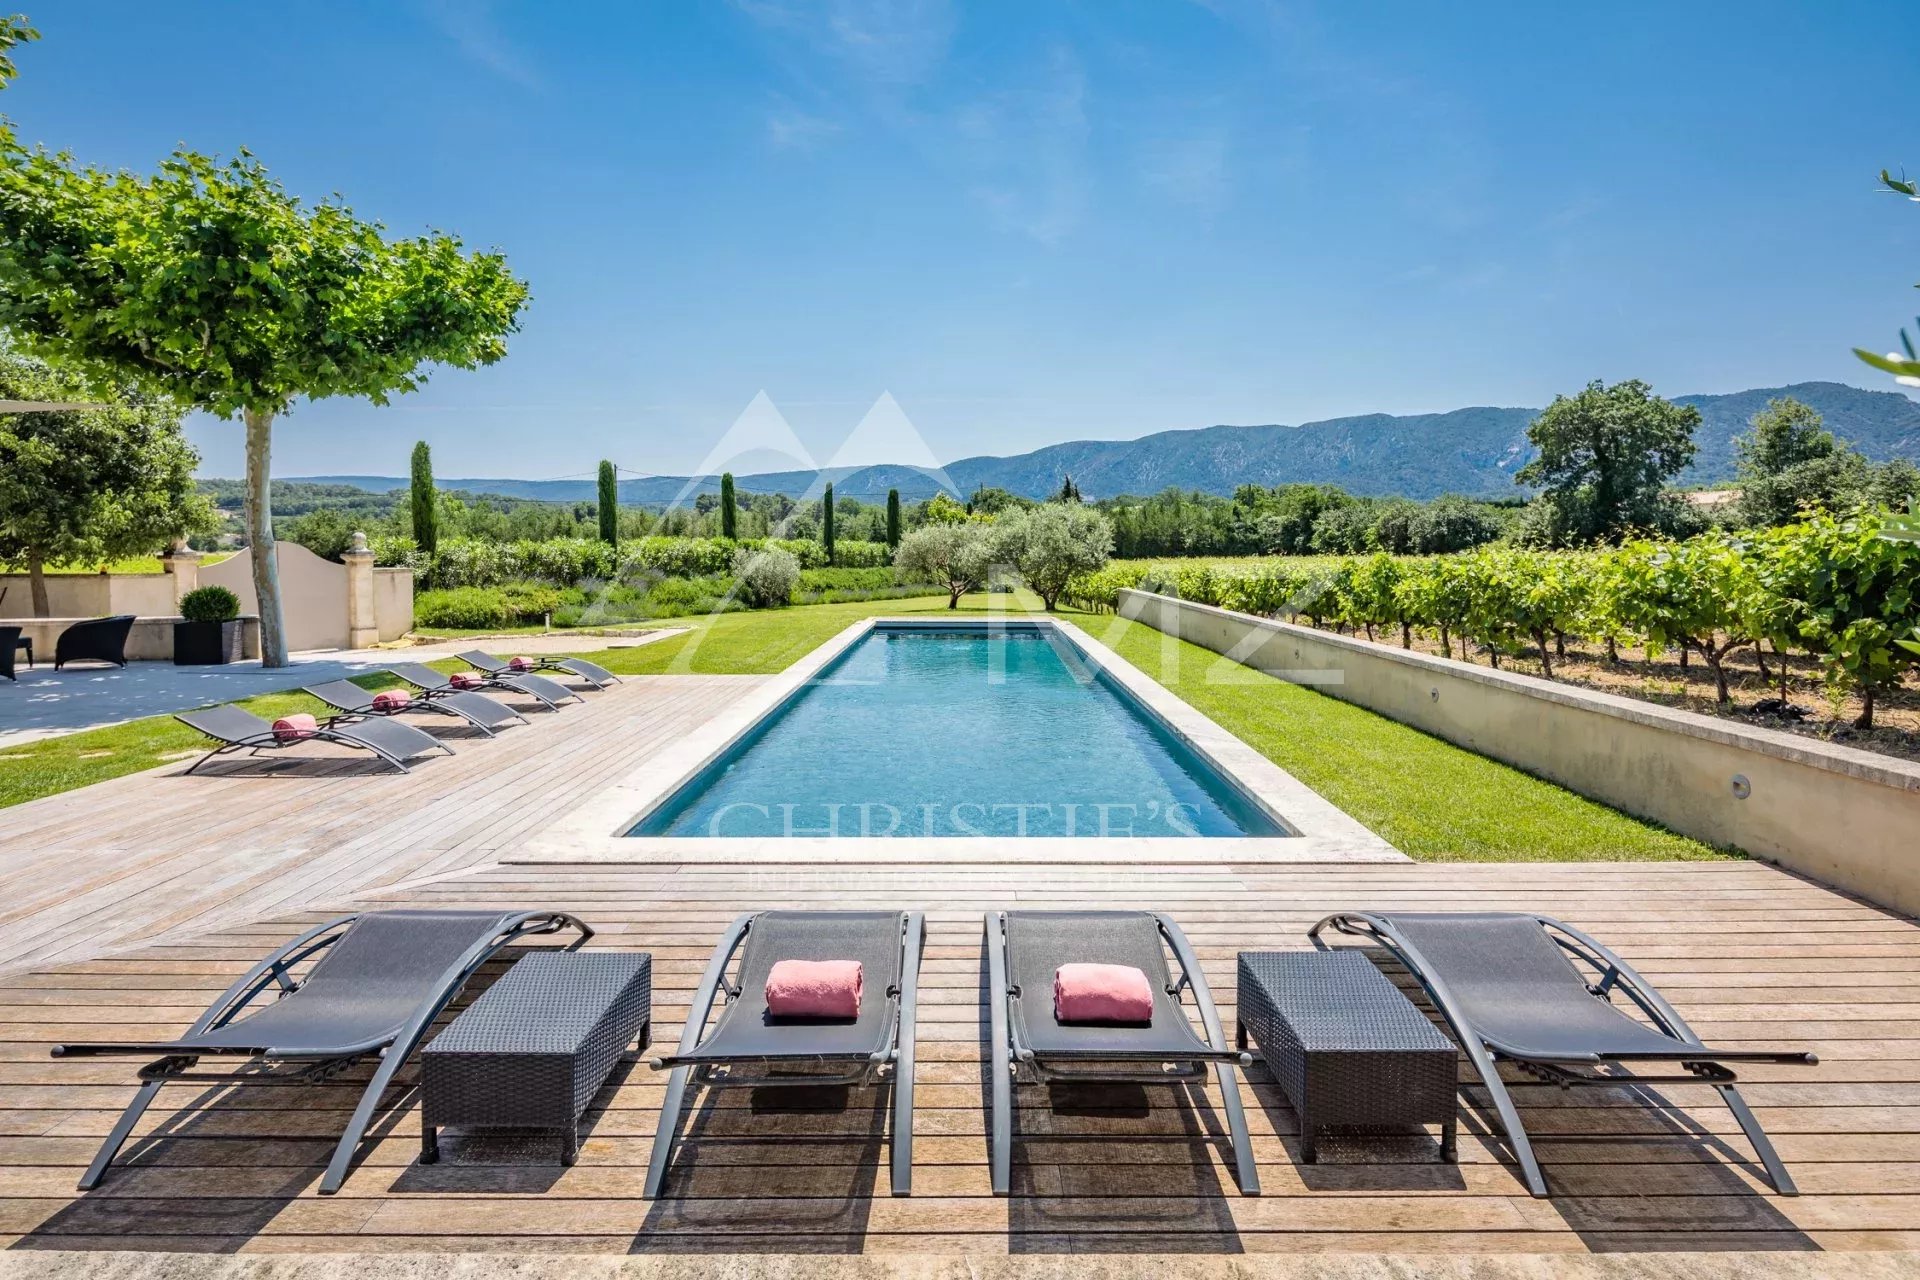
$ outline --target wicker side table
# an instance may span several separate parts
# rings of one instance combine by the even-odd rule
[[[1237,1038],[1242,1049],[1251,1033],[1280,1087],[1300,1119],[1303,1161],[1316,1162],[1318,1133],[1331,1127],[1442,1124],[1441,1156],[1448,1161],[1456,1159],[1456,1047],[1363,954],[1354,950],[1238,953]]]
[[[438,1159],[438,1131],[442,1126],[545,1128],[561,1132],[563,1164],[573,1164],[578,1150],[578,1119],[636,1036],[642,1050],[649,1042],[651,1007],[651,957],[646,953],[566,952],[533,954],[520,960],[422,1051],[422,1163]]]

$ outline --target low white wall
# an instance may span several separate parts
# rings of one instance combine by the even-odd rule
[[[174,613],[177,601],[174,576],[163,572],[148,574],[46,574],[51,617],[84,618],[124,614],[157,615]],[[30,576],[25,574],[0,574],[0,619],[30,619],[33,615]]]
[[[1695,838],[1740,849],[1906,914],[1920,914],[1920,764],[1570,686],[1128,589],[1120,593],[1118,613],[1262,671],[1293,680],[1559,783],[1570,789]]]

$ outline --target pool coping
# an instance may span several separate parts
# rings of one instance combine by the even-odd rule
[[[885,617],[862,618],[597,793],[501,861],[518,864],[577,863],[998,863],[1034,860],[1109,863],[1404,862],[1406,855],[1091,636],[1063,618],[998,618],[1001,624],[1052,628],[1154,716],[1169,732],[1238,787],[1253,804],[1294,835],[1253,837],[1034,837],[1031,852],[1010,858],[1006,841],[979,837],[709,837],[624,835],[638,819],[727,751],[734,742],[877,627],[940,630],[993,623]]]

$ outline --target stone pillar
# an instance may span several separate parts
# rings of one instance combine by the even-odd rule
[[[184,540],[177,540],[162,560],[164,570],[174,577],[174,597],[176,605],[181,597],[196,589],[198,585],[198,567],[202,555],[187,546]]]
[[[356,531],[352,536],[352,546],[341,556],[347,571],[346,591],[348,646],[353,649],[371,648],[378,643],[374,588],[374,553],[368,548],[366,534]]]

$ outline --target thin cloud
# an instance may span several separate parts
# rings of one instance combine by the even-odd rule
[[[492,0],[426,0],[422,8],[429,19],[465,57],[501,78],[530,89],[541,88],[540,78],[521,57],[512,39],[503,33],[496,22]]]
[[[1070,48],[1056,47],[1051,54],[1044,77],[1035,85],[993,93],[963,108],[955,118],[955,132],[966,162],[974,176],[969,189],[1001,228],[1053,245],[1078,228],[1089,202],[1087,84],[1081,64]]]
[[[736,9],[764,28],[799,39],[816,52],[834,58],[862,78],[878,85],[903,86],[923,82],[946,60],[956,22],[949,0],[732,0]]]
[[[1139,170],[1142,181],[1178,202],[1209,214],[1219,211],[1228,201],[1231,186],[1229,165],[1230,145],[1225,128],[1207,128],[1185,136],[1157,138],[1146,144]]]
[[[841,132],[841,125],[825,117],[811,114],[789,105],[781,105],[771,111],[767,120],[767,136],[770,143],[777,148],[789,150],[812,151]]]

